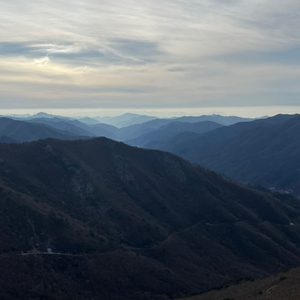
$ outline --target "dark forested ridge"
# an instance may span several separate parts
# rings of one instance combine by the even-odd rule
[[[37,142],[18,144],[0,144],[0,264],[1,268],[0,283],[0,299],[162,299],[205,290],[237,277],[258,276],[300,264],[300,231],[299,212],[269,195],[237,185],[210,171],[205,170],[169,153],[135,148],[103,138],[81,141],[42,140]]]
[[[292,190],[296,195],[300,195],[300,115],[279,115],[271,118],[249,122],[238,123],[230,126],[219,128],[203,135],[187,135],[183,133],[164,143],[156,144],[154,148],[172,152],[188,160],[202,164],[208,168],[222,173],[239,181],[246,182],[253,184],[258,184],[278,190]]]

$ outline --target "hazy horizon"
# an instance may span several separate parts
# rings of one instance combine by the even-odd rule
[[[185,116],[194,116],[218,114],[225,116],[235,116],[247,118],[257,118],[265,116],[270,117],[279,114],[293,114],[300,113],[300,107],[284,106],[279,106],[277,107],[229,107],[197,108],[161,109],[97,109],[42,109],[44,108],[36,109],[8,109],[6,110],[0,109],[0,115],[6,116],[11,115],[23,115],[27,114],[32,115],[42,112],[49,114],[71,117],[110,117],[119,116],[126,113],[130,113],[151,116],[161,118],[167,118]]]

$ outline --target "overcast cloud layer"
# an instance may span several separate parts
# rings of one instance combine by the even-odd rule
[[[78,0],[70,1],[0,0],[0,104],[2,109],[24,108],[150,108],[219,107],[300,105],[300,0],[142,0]]]

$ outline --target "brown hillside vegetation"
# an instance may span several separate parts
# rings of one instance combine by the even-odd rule
[[[249,279],[238,281],[224,285],[204,294],[180,299],[183,300],[300,300],[300,268],[291,269],[291,270],[267,277],[259,279]]]
[[[177,297],[193,292],[204,291],[235,278],[259,276],[276,272],[288,267],[300,265],[300,230],[299,212],[272,196],[233,183],[212,172],[190,163],[174,155],[164,152],[135,148],[103,138],[81,141],[42,140],[37,142],[18,144],[0,144],[0,299],[112,299],[116,300],[143,299],[164,299],[168,297]]]

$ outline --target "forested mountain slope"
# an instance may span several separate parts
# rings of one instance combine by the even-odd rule
[[[178,296],[197,291],[203,291],[237,277],[256,276],[279,271],[284,268],[300,264],[300,230],[299,212],[271,196],[233,183],[210,171],[205,170],[169,153],[135,148],[103,138],[81,141],[42,140],[37,142],[18,144],[0,144],[0,266],[2,271],[0,277],[0,299],[161,299]]]
[[[222,299],[233,300],[262,300],[266,299],[271,300],[298,300],[300,293],[300,287],[299,283],[300,279],[300,268],[298,267],[271,276],[260,278],[261,279],[248,278],[236,280],[225,284],[223,286],[215,287],[212,291],[198,295],[179,299],[183,300],[218,300]]]
[[[158,149],[169,151],[193,162],[200,163],[208,168],[222,173],[239,181],[262,185],[270,188],[273,187],[279,190],[292,190],[296,195],[300,194],[300,115],[279,115],[272,118],[250,122],[238,123],[231,126],[220,128],[203,135],[191,135],[187,136],[183,133],[164,143],[156,146]]]

